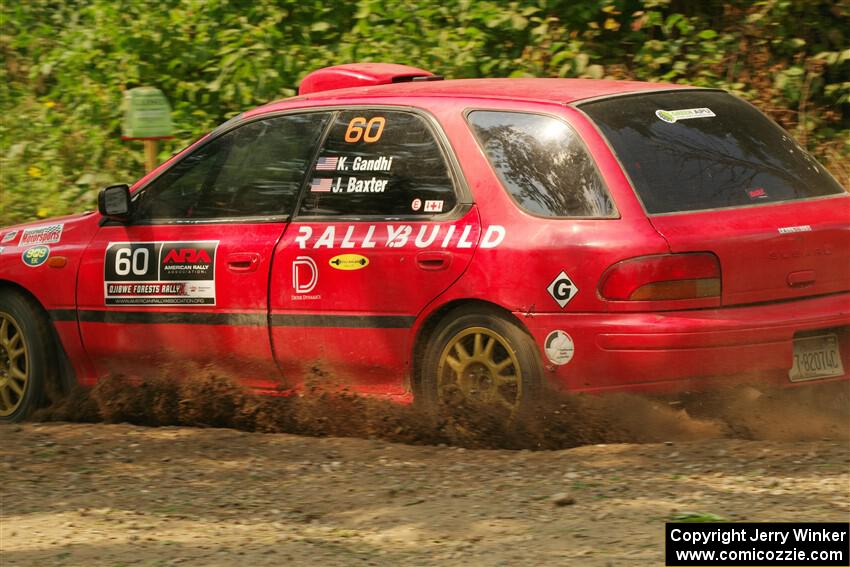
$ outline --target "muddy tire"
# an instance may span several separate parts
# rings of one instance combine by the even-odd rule
[[[46,385],[50,378],[50,373],[57,370],[55,350],[48,320],[40,307],[32,300],[14,291],[2,290],[0,294],[0,422],[17,422],[24,419],[40,406],[44,398]]]
[[[415,394],[415,404],[427,410],[433,410],[443,403],[452,404],[459,397],[479,403],[503,407],[510,415],[516,415],[531,408],[540,395],[542,366],[537,348],[532,338],[519,324],[497,311],[476,306],[460,308],[448,314],[435,329],[424,351],[420,377]]]

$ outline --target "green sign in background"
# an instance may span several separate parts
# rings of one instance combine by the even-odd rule
[[[126,139],[141,139],[171,137],[173,133],[173,124],[171,118],[171,108],[165,96],[159,89],[152,87],[137,87],[124,92],[123,105],[122,137]]]

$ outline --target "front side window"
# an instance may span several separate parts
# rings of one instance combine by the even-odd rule
[[[770,203],[841,194],[843,189],[832,176],[785,131],[752,106],[727,93],[714,91],[669,91],[598,100],[581,105],[581,109],[598,125],[622,163],[648,213],[670,213]]]
[[[610,217],[615,215],[614,205],[591,158],[576,132],[562,120],[549,116],[527,113],[500,111],[473,111],[468,116],[468,120],[485,154],[512,198],[525,212],[546,217]]]
[[[137,200],[134,220],[204,220],[226,218],[285,216],[291,214],[297,197],[331,113],[309,113],[298,115],[284,115],[250,122],[213,139],[176,164],[146,187]]]
[[[305,216],[389,216],[432,215],[450,211],[456,206],[456,195],[446,160],[436,139],[423,118],[409,112],[381,110],[352,110],[338,113],[314,165],[299,214]]]

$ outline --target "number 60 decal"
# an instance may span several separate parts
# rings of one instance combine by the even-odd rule
[[[361,140],[366,143],[373,143],[380,139],[383,132],[386,121],[384,117],[377,116],[368,120],[363,117],[356,117],[352,118],[348,125],[344,138],[347,143],[355,143]]]

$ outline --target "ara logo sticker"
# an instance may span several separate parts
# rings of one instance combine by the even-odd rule
[[[565,272],[561,271],[559,275],[551,282],[546,289],[559,306],[563,309],[579,291],[577,287]]]
[[[556,365],[564,365],[570,362],[573,357],[575,348],[573,339],[565,332],[561,330],[556,330],[549,333],[546,338],[544,344],[544,350],[549,361]]]
[[[49,257],[50,253],[50,249],[48,246],[40,245],[28,248],[22,255],[22,260],[25,265],[32,267],[36,267],[45,263]]]
[[[5,244],[12,241],[16,238],[18,234],[18,230],[15,230],[7,232],[3,237],[1,242]]]
[[[163,261],[164,264],[171,264],[169,263],[194,265],[201,264],[207,264],[211,263],[211,259],[207,250],[200,248],[172,248],[167,253]]]
[[[356,254],[344,254],[335,256],[329,260],[329,265],[336,269],[346,271],[359,270],[368,266],[369,260],[364,256]]]
[[[691,109],[669,110],[656,110],[655,115],[663,121],[669,123],[674,123],[680,120],[699,118],[714,117],[716,116],[710,108],[693,108]]]
[[[317,299],[321,296],[304,296],[314,290],[318,282],[318,267],[315,261],[309,256],[297,256],[292,264],[292,285],[296,295],[292,299]]]

